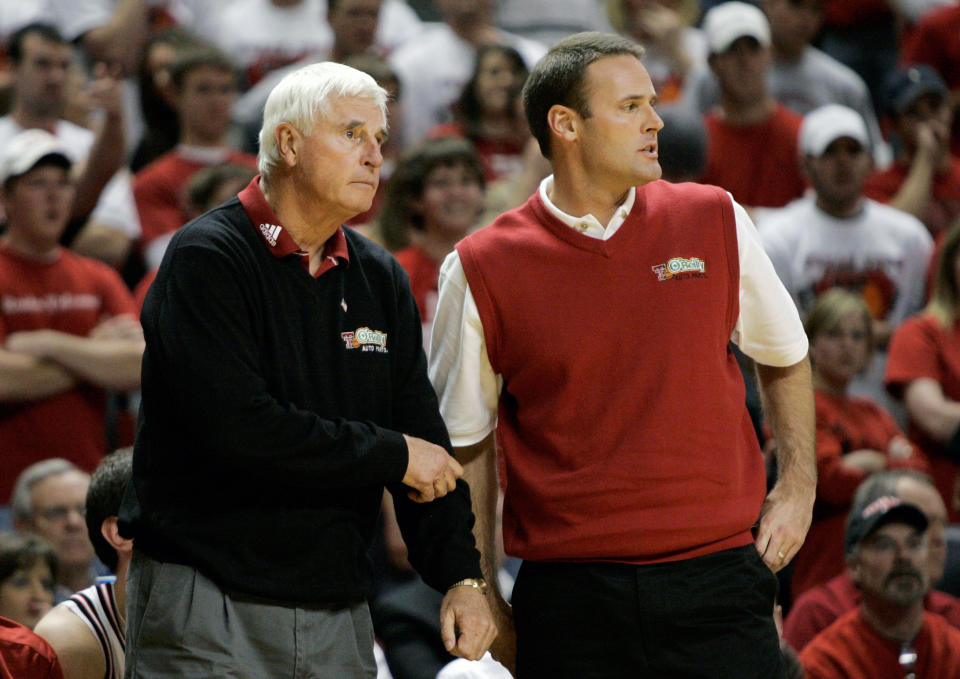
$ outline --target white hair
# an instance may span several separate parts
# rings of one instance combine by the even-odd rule
[[[73,463],[63,458],[50,458],[35,463],[22,470],[16,480],[11,496],[10,504],[12,517],[25,521],[29,521],[33,513],[33,505],[31,493],[34,486],[47,478],[70,472],[76,472],[88,475]]]
[[[303,134],[308,134],[314,122],[329,114],[333,103],[342,97],[356,97],[370,100],[380,108],[385,121],[386,113],[387,92],[368,74],[348,66],[333,62],[321,62],[305,66],[285,76],[270,92],[264,107],[263,124],[259,134],[258,170],[263,177],[269,177],[271,170],[280,165],[280,156],[274,132],[279,124],[288,123]]]

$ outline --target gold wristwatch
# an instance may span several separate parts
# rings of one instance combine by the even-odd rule
[[[488,587],[488,583],[482,578],[466,578],[452,584],[448,589],[448,591],[460,586],[469,586],[475,588],[482,594],[486,594]]]

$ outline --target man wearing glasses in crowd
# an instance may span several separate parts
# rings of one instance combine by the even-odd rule
[[[809,679],[843,679],[851,677],[869,677],[873,679],[915,679],[919,677],[960,677],[960,633],[941,616],[925,611],[923,601],[929,587],[928,564],[927,517],[920,509],[891,495],[874,496],[858,490],[847,524],[845,537],[848,571],[862,594],[860,606],[844,615],[810,642],[799,656]]]
[[[55,595],[57,603],[92,584],[96,576],[94,549],[87,535],[85,519],[85,502],[90,476],[72,463],[62,458],[53,458],[38,462],[28,467],[18,476],[10,501],[14,531],[21,533],[32,533],[42,538],[53,546],[60,564]]]

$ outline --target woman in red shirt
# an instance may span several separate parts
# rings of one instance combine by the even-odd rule
[[[861,296],[840,288],[835,288],[822,295],[810,313],[805,326],[810,342],[816,410],[818,474],[817,498],[812,523],[805,542],[794,562],[791,590],[793,597],[841,573],[844,569],[843,538],[846,519],[855,489],[872,473],[895,467],[909,467],[926,471],[927,464],[923,454],[909,442],[891,415],[873,400],[847,393],[852,379],[867,366],[873,344],[871,314]]]
[[[906,320],[895,330],[890,342],[885,382],[889,392],[904,401],[909,418],[909,433],[912,440],[928,455],[935,482],[949,510],[952,524],[960,520],[957,498],[960,451],[960,292],[957,287],[960,264],[960,224],[946,234],[935,265],[931,298],[924,312]]]
[[[429,131],[428,137],[461,136],[469,140],[479,154],[487,181],[491,182],[508,176],[519,169],[522,164],[524,146],[530,135],[520,101],[520,94],[527,75],[527,69],[521,55],[513,48],[503,45],[485,45],[477,50],[475,71],[453,107],[454,122],[436,126]]]

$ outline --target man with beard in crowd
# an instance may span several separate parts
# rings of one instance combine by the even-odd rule
[[[801,653],[800,658],[809,679],[841,679],[847,677],[870,677],[874,679],[933,676],[960,676],[960,633],[941,616],[925,611],[923,601],[929,585],[926,567],[929,547],[925,533],[929,522],[921,510],[891,495],[871,499],[858,491],[846,528],[845,543],[850,574],[862,594],[860,606],[844,615],[812,641]]]

